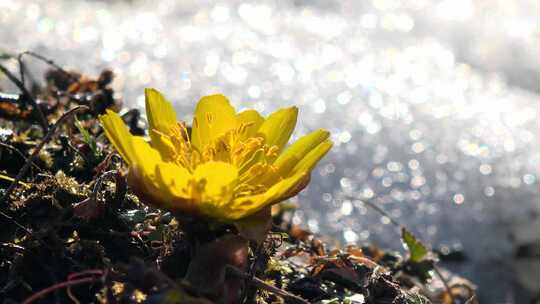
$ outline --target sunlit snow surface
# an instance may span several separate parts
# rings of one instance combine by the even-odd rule
[[[189,120],[198,97],[222,91],[239,108],[252,107],[267,114],[283,106],[295,104],[301,108],[296,137],[320,127],[331,130],[335,147],[314,173],[310,187],[298,197],[301,208],[293,219],[317,232],[349,242],[375,241],[384,246],[395,246],[398,236],[389,222],[362,204],[362,199],[374,202],[435,247],[463,247],[472,260],[456,269],[461,273],[478,281],[485,299],[512,298],[508,261],[513,247],[507,236],[512,223],[526,220],[532,210],[539,209],[537,200],[540,156],[538,118],[540,111],[540,97],[517,86],[535,90],[537,64],[539,4],[504,1],[406,1],[384,0],[362,1],[293,1],[257,2],[223,1],[218,4],[205,1],[38,1],[0,0],[0,47],[11,52],[32,50],[53,59],[59,64],[96,75],[103,67],[113,67],[117,73],[115,87],[128,106],[143,106],[143,87],[155,87],[163,91],[175,104],[181,119]],[[33,68],[37,76],[45,66],[36,63]]]

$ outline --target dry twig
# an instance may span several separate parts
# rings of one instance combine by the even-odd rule
[[[0,146],[12,151],[13,151],[17,154],[26,162],[28,162],[28,159],[20,150],[13,146],[6,143],[0,142]],[[32,165],[37,169],[40,171],[44,171],[42,169],[33,162],[32,161]]]
[[[300,297],[278,288],[269,284],[258,278],[247,273],[243,272],[237,268],[229,265],[226,269],[229,274],[245,280],[247,283],[252,285],[258,288],[262,289],[279,296],[285,300],[290,303],[305,304],[309,304],[309,302]]]
[[[12,74],[7,68],[0,64],[0,71],[4,73],[8,79],[12,82],[18,87],[22,94],[21,98],[26,98],[31,102],[33,109],[37,114],[40,124],[44,131],[48,131],[49,128],[48,123],[43,112],[41,110],[36,100],[32,95],[26,88],[23,83]]]
[[[62,288],[69,288],[72,286],[79,285],[87,283],[93,283],[102,280],[106,275],[108,271],[98,270],[89,270],[74,274],[70,274],[67,281],[59,283],[44,289],[34,294],[25,300],[22,304],[29,304],[45,296],[50,293]],[[89,275],[89,277],[79,278],[77,277]]]
[[[54,62],[54,61],[43,56],[32,51],[27,51],[20,53],[17,58],[21,63],[23,56],[27,55],[35,58],[51,66],[67,76],[71,79],[75,81],[78,79],[73,75]]]

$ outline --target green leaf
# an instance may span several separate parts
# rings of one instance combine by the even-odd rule
[[[85,129],[77,118],[75,118],[75,125],[81,134],[82,134],[84,142],[89,145],[93,153],[94,157],[98,158],[99,154],[97,149],[97,145],[95,140],[86,129]]]
[[[402,228],[402,240],[404,247],[408,250],[410,257],[409,259],[413,262],[419,262],[427,255],[428,251],[425,245],[420,241],[410,232],[404,228]]]

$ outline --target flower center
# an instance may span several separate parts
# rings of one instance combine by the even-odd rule
[[[257,136],[251,137],[247,135],[250,123],[243,123],[214,139],[200,149],[192,145],[187,127],[182,122],[170,127],[169,133],[165,134],[156,130],[151,130],[152,142],[161,153],[165,161],[174,163],[185,168],[192,173],[201,164],[212,161],[219,161],[231,164],[238,169],[238,183],[234,190],[235,197],[239,197],[263,193],[267,190],[269,186],[263,177],[271,172],[275,172],[272,162],[277,156],[279,150],[278,146],[268,146],[263,137]]]

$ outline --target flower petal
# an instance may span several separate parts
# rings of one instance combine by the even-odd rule
[[[177,121],[176,118],[176,114],[172,105],[160,92],[152,88],[145,88],[145,100],[146,112],[150,130],[154,129],[159,131],[165,134],[168,134],[170,130],[170,127],[176,125]]]
[[[234,109],[230,104],[227,98],[222,95],[213,95],[203,97],[198,103],[196,108],[192,126],[192,130],[191,141],[194,146],[200,150],[202,150],[209,142],[223,134],[229,130],[236,127],[236,114]]]
[[[208,162],[197,166],[193,175],[195,180],[199,182],[204,181],[204,197],[209,199],[218,197],[222,200],[226,201],[228,196],[232,196],[232,191],[236,184],[238,177],[238,171],[236,167],[228,163],[216,161],[217,162]]]
[[[292,174],[296,174],[296,172],[310,172],[313,168],[324,155],[329,151],[333,144],[330,140],[326,140],[321,143],[315,148],[311,151],[299,162],[295,166],[292,170]]]
[[[314,149],[322,142],[326,140],[329,136],[329,132],[320,128],[319,130],[314,131],[309,134],[302,137],[295,142],[286,149],[276,160],[272,165],[277,168],[278,173],[281,176],[286,176],[299,161],[308,153]]]
[[[144,203],[158,207],[166,208],[173,210],[194,213],[198,212],[196,203],[188,192],[188,184],[193,177],[186,169],[175,164],[157,161],[147,162],[135,167],[131,167],[128,176],[128,183],[132,191],[139,196]]]
[[[134,137],[129,131],[124,123],[122,119],[117,113],[107,109],[105,114],[98,117],[104,129],[106,135],[109,140],[124,160],[130,165],[135,162],[137,156],[133,148],[132,139]]]
[[[298,112],[298,107],[290,107],[281,109],[271,114],[262,124],[258,131],[265,139],[266,144],[270,146],[277,146],[281,150],[287,143],[296,125]]]
[[[183,167],[177,165],[172,163],[164,163],[159,164],[156,168],[156,175],[160,175],[159,176],[154,183],[159,186],[164,188],[162,190],[169,192],[172,196],[179,197],[186,197],[187,193],[185,189],[188,183],[193,177],[188,170]]]
[[[306,172],[300,172],[292,176],[282,180],[271,187],[264,193],[251,196],[242,197],[235,199],[227,205],[223,206],[221,212],[222,217],[233,221],[251,215],[265,207],[279,202],[288,198],[289,194],[301,184],[303,184],[303,182],[309,174]]]
[[[145,138],[138,136],[132,136],[131,144],[132,148],[135,153],[135,164],[131,164],[130,166],[136,166],[144,168],[145,170],[152,169],[158,164],[162,162],[162,159],[160,154],[157,150],[150,146],[150,144],[143,139]]]
[[[272,165],[272,170],[266,173],[260,182],[261,183],[267,186],[271,186],[283,178],[287,177],[298,171],[293,171],[294,167],[309,153],[314,150],[329,137],[329,132],[320,128],[319,130],[314,131],[309,134],[302,137],[291,145],[276,159]],[[307,172],[311,170],[303,170]]]
[[[99,116],[99,118],[110,141],[121,156],[128,164],[130,168],[128,178],[128,183],[133,191],[147,202],[157,206],[161,206],[169,202],[172,197],[166,192],[156,177],[155,171],[162,162],[159,152],[151,147],[142,137],[131,135],[121,118],[117,113],[107,110],[107,114]]]
[[[176,148],[173,143],[168,136],[160,132],[155,129],[149,131],[152,141],[152,147],[159,151],[163,160],[169,162],[173,162],[177,152]]]
[[[156,170],[163,162],[158,151],[154,149],[141,137],[133,135],[131,145],[134,152],[135,150],[135,156],[132,163],[129,164],[130,175],[138,179],[136,182],[140,189],[146,189],[141,191],[150,193],[157,198],[153,201],[159,201],[160,204],[167,203],[169,199],[164,197],[164,193],[160,186],[156,176]],[[130,187],[134,188],[132,184],[128,180]]]

